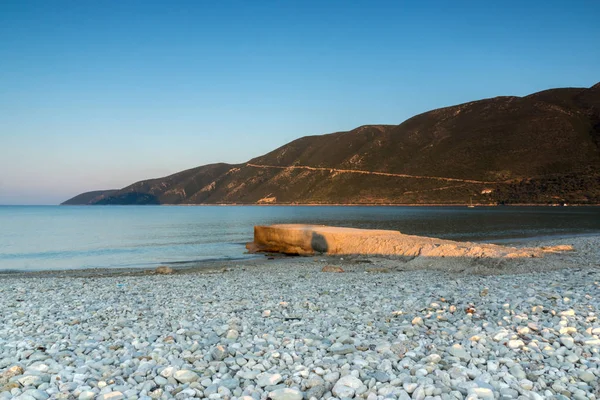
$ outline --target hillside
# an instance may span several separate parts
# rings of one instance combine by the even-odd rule
[[[105,198],[110,196],[119,190],[117,189],[113,189],[111,190],[100,190],[82,193],[62,203],[64,205],[88,205],[95,204]]]
[[[430,111],[411,118],[399,125],[365,125],[350,131],[300,138],[264,155],[239,165],[215,164],[198,167],[166,177],[139,182],[86,204],[213,204],[221,203],[262,204],[316,203],[323,204],[463,204],[473,198],[473,202],[489,204],[535,203],[542,204],[565,202],[587,204],[600,202],[600,83],[590,88],[551,89],[523,97],[497,97]],[[62,204],[78,204],[75,197]]]

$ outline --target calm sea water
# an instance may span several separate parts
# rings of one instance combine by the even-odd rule
[[[393,229],[407,233],[459,240],[467,240],[501,242],[507,239],[559,235],[600,233],[600,207],[479,207],[470,209],[465,207],[364,207],[206,206],[190,207],[134,206],[81,207],[75,206],[0,206],[0,270],[48,270],[89,268],[154,267],[160,264],[193,262],[205,260],[246,258],[244,243],[252,240],[253,225],[280,223],[311,223],[363,228]]]

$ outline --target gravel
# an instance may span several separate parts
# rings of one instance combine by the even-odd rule
[[[577,254],[533,261],[535,273],[493,275],[450,272],[439,270],[415,270],[411,265],[425,265],[426,260],[286,258],[250,265],[230,265],[219,274],[177,273],[166,275],[60,276],[3,276],[0,283],[0,399],[185,399],[189,398],[298,400],[314,398],[413,399],[594,399],[600,396],[600,322],[597,318],[600,292],[599,238],[593,237],[576,240]],[[334,261],[343,266],[344,273],[320,272]],[[520,272],[527,269],[522,260],[515,260]],[[473,260],[463,260],[463,271],[473,265]],[[540,270],[542,261],[548,264],[548,271]]]

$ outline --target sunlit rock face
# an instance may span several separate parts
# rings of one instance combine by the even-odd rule
[[[410,235],[405,235],[398,231],[358,229],[351,228],[295,224],[282,224],[267,226],[254,226],[254,241],[246,245],[251,252],[272,252],[299,255],[328,254],[360,254],[367,255],[443,257],[479,257],[502,258],[527,257],[541,257],[545,252],[568,251],[571,247],[555,248],[518,248],[495,245],[466,242],[462,242]]]

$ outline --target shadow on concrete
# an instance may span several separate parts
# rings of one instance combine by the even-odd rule
[[[323,253],[327,253],[329,249],[329,247],[326,238],[322,235],[315,232],[312,233],[311,243],[311,247],[314,252]]]

